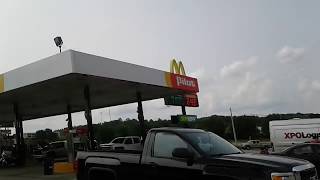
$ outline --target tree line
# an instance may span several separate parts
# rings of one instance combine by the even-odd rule
[[[270,114],[263,117],[247,115],[238,116],[234,116],[234,121],[237,137],[244,140],[250,139],[268,139],[270,134],[269,133],[269,122],[273,120],[286,120],[296,118],[320,118],[320,114],[316,114],[310,113],[306,114],[298,113],[292,113],[290,114]],[[133,136],[140,135],[140,130],[139,121],[135,119],[124,119],[126,120],[121,119],[101,123],[93,125],[95,136],[99,143],[107,143],[116,137],[123,136]],[[233,135],[230,116],[212,115],[213,116],[199,118],[195,121],[188,124],[189,128],[197,128],[202,129],[213,132],[224,138],[228,140],[233,140]],[[165,127],[169,127],[180,126],[171,123],[171,120],[162,119],[152,120],[145,120],[145,126],[147,130],[152,128]],[[49,128],[45,130],[41,130],[36,132],[36,138],[41,140],[45,142],[56,140],[57,138]]]

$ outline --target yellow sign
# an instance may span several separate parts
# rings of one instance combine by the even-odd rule
[[[171,60],[170,68],[170,72],[173,73],[182,75],[186,76],[185,70],[183,65],[181,61],[180,60],[177,64],[177,62],[174,58],[173,60]]]
[[[4,75],[2,74],[0,74],[0,93],[4,92]]]

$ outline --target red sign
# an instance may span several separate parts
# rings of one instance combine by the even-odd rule
[[[88,133],[88,129],[86,128],[77,128],[76,131],[76,133],[80,135],[81,133],[83,135]]]
[[[167,79],[167,84],[173,88],[180,89],[178,90],[183,90],[185,91],[194,93],[199,92],[199,89],[197,79],[195,78],[190,77],[182,75],[170,73],[169,75],[169,79]]]
[[[195,94],[186,94],[185,97],[185,106],[190,107],[199,107],[198,96]]]

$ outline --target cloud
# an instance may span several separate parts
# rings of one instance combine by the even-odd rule
[[[236,85],[230,97],[226,102],[230,104],[233,104],[239,107],[245,107],[256,108],[256,107],[268,104],[272,101],[272,95],[273,97],[272,88],[272,84],[273,86],[272,80],[271,80],[266,77],[259,77],[259,75],[252,73],[247,73],[244,79],[237,84]]]
[[[316,80],[313,80],[315,81],[312,81],[311,88],[316,91],[320,91],[320,81]]]
[[[203,68],[199,69],[198,69],[190,73],[190,76],[193,77],[197,78],[198,80],[202,79],[206,77],[205,74],[205,69]]]
[[[297,88],[297,95],[298,96],[294,97],[295,101],[299,102],[299,111],[314,112],[319,112],[319,105],[320,99],[319,95],[320,91],[320,80],[309,79],[303,78],[298,81]]]
[[[274,91],[274,81],[265,73],[258,71],[260,65],[258,62],[258,57],[252,57],[245,60],[234,62],[228,65],[223,66],[220,70],[218,76],[216,76],[209,71],[205,71],[201,73],[203,77],[210,77],[205,80],[201,79],[200,81],[201,85],[201,91],[199,94],[201,110],[201,114],[205,114],[209,115],[214,114],[227,114],[230,106],[233,108],[236,114],[258,113],[266,110],[272,106],[278,99]]]
[[[305,54],[305,49],[303,48],[295,48],[287,46],[285,46],[281,49],[280,49],[276,55],[280,62],[286,64],[286,63],[290,63],[300,61],[302,60]]]
[[[220,71],[220,75],[223,77],[235,77],[243,75],[254,66],[257,62],[258,57],[252,57],[248,59],[243,61],[237,61],[229,65],[224,66]]]
[[[302,96],[306,97],[310,97],[317,96],[319,94],[320,90],[320,82],[319,80],[315,80],[301,79],[298,83],[298,89]]]

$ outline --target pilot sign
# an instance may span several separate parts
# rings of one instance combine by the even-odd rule
[[[200,91],[199,90],[197,79],[189,77],[186,76],[186,73],[183,65],[181,61],[177,62],[174,58],[171,62],[170,69],[170,73],[166,73],[166,81],[168,85],[169,86],[177,89],[184,90],[185,94],[181,95],[177,95],[166,97],[164,98],[165,104],[166,105],[180,106],[191,107],[199,107],[198,97],[196,93]]]

